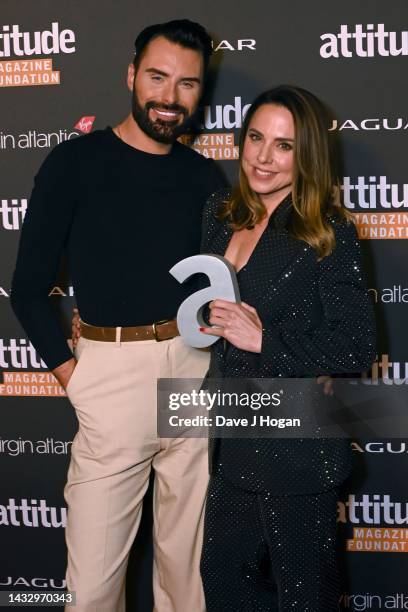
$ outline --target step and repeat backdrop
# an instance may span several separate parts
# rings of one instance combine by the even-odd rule
[[[239,130],[245,113],[256,94],[274,84],[293,83],[311,90],[328,104],[333,113],[328,129],[340,140],[343,163],[342,180],[344,204],[354,214],[365,255],[370,294],[375,305],[379,335],[377,359],[365,377],[366,385],[407,384],[408,366],[407,332],[408,292],[408,173],[407,166],[408,104],[408,6],[406,1],[354,0],[275,3],[269,0],[208,2],[203,0],[163,2],[90,0],[63,2],[56,0],[2,0],[0,15],[0,371],[0,590],[63,590],[66,552],[64,541],[66,510],[62,493],[76,420],[67,398],[25,335],[10,309],[10,287],[20,232],[35,174],[44,157],[58,143],[119,122],[129,111],[130,98],[124,79],[137,33],[148,24],[186,17],[203,23],[214,40],[212,80],[203,105],[201,131],[191,145],[203,155],[214,158],[232,183],[236,177]],[[356,460],[356,473],[343,489],[338,510],[339,540],[344,582],[340,610],[408,610],[408,474],[408,433],[407,438],[351,440]],[[128,576],[128,610],[151,612],[151,522],[148,499],[142,528],[132,552]],[[76,299],[63,268],[49,294],[69,337],[71,311]],[[95,300],[111,299],[112,286],[101,285]],[[121,215],[120,202],[112,202],[112,216]]]

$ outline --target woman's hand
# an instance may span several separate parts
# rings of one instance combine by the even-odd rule
[[[211,311],[209,322],[217,327],[208,327],[200,328],[200,331],[205,334],[216,335],[222,337],[239,349],[257,353],[261,353],[262,341],[262,323],[257,313],[256,309],[243,302],[239,304],[219,299],[211,302],[209,306]]]
[[[81,335],[80,316],[77,308],[73,308],[72,329],[72,342],[73,348],[75,348]]]

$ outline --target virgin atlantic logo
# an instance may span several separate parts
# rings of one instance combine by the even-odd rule
[[[85,134],[87,134],[91,132],[93,125],[94,122],[96,117],[94,116],[84,116],[75,124],[74,128]]]

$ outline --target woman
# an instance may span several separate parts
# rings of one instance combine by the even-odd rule
[[[304,377],[359,372],[368,368],[375,356],[372,309],[364,287],[359,246],[354,226],[338,203],[339,191],[331,158],[324,106],[310,93],[297,87],[281,86],[259,95],[247,113],[241,133],[239,186],[231,193],[215,193],[204,212],[202,252],[224,255],[236,268],[243,303],[239,305],[219,300],[212,301],[209,322],[217,327],[200,328],[204,334],[218,334],[223,339],[213,346],[209,377]],[[329,612],[337,610],[339,595],[335,543],[338,488],[350,472],[350,449],[347,440],[260,440],[216,439],[211,450],[212,470],[206,509],[204,544],[201,567],[208,612],[268,611]]]

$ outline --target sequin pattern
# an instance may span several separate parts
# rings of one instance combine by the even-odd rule
[[[338,610],[339,584],[334,543],[336,536],[336,509],[337,491],[333,490],[314,496],[288,496],[274,497],[269,494],[256,494],[238,489],[218,474],[212,478],[208,494],[205,523],[205,536],[201,568],[208,612],[334,612]]]

